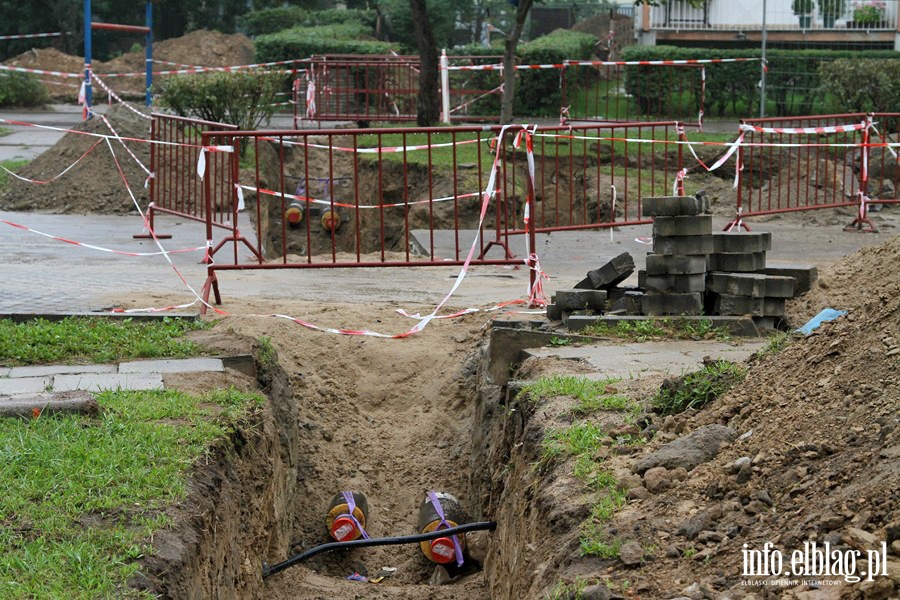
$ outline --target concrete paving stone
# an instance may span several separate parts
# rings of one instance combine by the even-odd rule
[[[717,233],[713,234],[714,246],[714,252],[748,253],[762,252],[771,250],[772,237],[770,232],[754,232],[734,231],[726,233]]]
[[[563,311],[562,314],[562,319],[561,319],[563,326],[566,326],[568,322],[571,318],[576,317],[592,316],[596,314],[593,310],[578,310],[571,312]]]
[[[649,293],[664,293],[673,292],[677,293],[702,292],[706,289],[706,274],[697,274],[695,275],[652,275],[646,277],[646,288]]]
[[[722,315],[749,315],[759,317],[763,317],[770,316],[774,317],[783,316],[785,311],[785,298],[754,298],[746,296],[735,296],[723,294],[717,296],[715,302],[715,308],[716,312]]]
[[[556,294],[556,298],[555,302],[563,312],[569,312],[586,309],[601,310],[605,308],[608,293],[604,290],[588,290],[578,289],[576,290],[558,290]]]
[[[653,316],[658,315],[698,315],[702,313],[703,307],[703,293],[663,293],[653,294],[647,293],[642,298],[642,309],[645,314]]]
[[[594,289],[607,289],[614,286],[628,278],[635,271],[635,265],[633,257],[627,252],[618,255],[599,268],[588,272],[587,276],[593,285]]]
[[[705,197],[702,199],[692,196],[666,196],[664,197],[647,197],[642,200],[642,212],[644,216],[689,216],[705,214],[709,212],[709,207],[708,202]]]
[[[44,392],[50,386],[52,379],[49,377],[26,377],[24,378],[16,378],[0,379],[0,396],[11,396]]]
[[[803,294],[809,291],[818,278],[817,267],[809,264],[796,264],[792,265],[784,264],[767,265],[763,270],[766,275],[793,277],[796,282],[794,293],[798,296]]]
[[[586,277],[573,286],[573,289],[588,289],[590,290],[595,289],[590,277]]]
[[[675,216],[669,217],[663,216],[659,216],[654,219],[652,231],[654,237],[659,236],[665,237],[682,236],[707,235],[712,234],[712,215],[698,215],[696,216]]]
[[[162,375],[158,373],[115,373],[111,374],[96,374],[62,375],[53,378],[53,391],[81,390],[97,391],[112,390],[149,390],[164,389]]]
[[[718,294],[724,294],[736,296],[746,296],[760,298],[766,296],[766,276],[761,274],[753,273],[738,273],[718,272],[709,272],[708,287],[709,290]]]
[[[702,254],[694,256],[677,255],[648,254],[646,261],[646,270],[647,276],[654,275],[666,275],[670,274],[677,275],[697,274],[706,273],[707,269],[707,256]]]
[[[790,298],[794,297],[796,285],[796,281],[793,277],[783,276],[766,275],[765,284],[766,291],[765,296],[771,298]]]
[[[118,369],[118,373],[164,373],[203,372],[224,372],[224,367],[221,359],[213,358],[191,358],[187,359],[175,359],[121,362]]]
[[[9,377],[40,377],[70,374],[99,373],[114,373],[118,370],[116,365],[44,365],[38,366],[15,367],[10,370]]]
[[[746,272],[750,273],[763,270],[765,267],[765,252],[751,253],[718,253],[710,254],[709,265],[709,271],[738,272]]]
[[[711,340],[690,341],[664,340],[638,343],[531,348],[523,351],[524,357],[534,356],[542,358],[554,356],[564,359],[581,360],[595,367],[598,372],[586,376],[595,378],[636,376],[642,373],[667,373],[675,375],[702,367],[704,356],[715,359],[724,358],[738,363],[765,345],[765,341],[748,340],[737,346],[730,343]],[[752,327],[752,320],[746,319]]]
[[[699,235],[695,236],[683,236],[667,237],[655,236],[653,239],[653,250],[655,254],[666,255],[705,255],[713,252],[713,239],[711,235]]]
[[[548,320],[555,321],[562,321],[562,311],[558,305],[552,303],[546,305],[546,316]]]
[[[93,395],[85,391],[55,393],[51,392],[21,395],[10,398],[0,398],[0,417],[19,417],[29,419],[33,418],[35,409],[39,410],[41,414],[73,413],[80,414],[95,414],[98,410],[98,405]]]

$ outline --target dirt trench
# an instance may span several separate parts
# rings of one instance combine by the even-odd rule
[[[507,388],[494,382],[493,372],[503,378],[513,354],[499,352],[482,317],[471,315],[453,321],[423,337],[403,341],[323,336],[314,339],[266,319],[232,319],[228,329],[250,339],[270,338],[276,356],[261,358],[257,343],[259,379],[270,400],[260,414],[197,471],[192,498],[176,514],[176,527],[155,539],[157,553],[144,561],[144,577],[132,583],[166,598],[307,599],[339,597],[470,599],[540,597],[539,591],[556,581],[547,579],[548,571],[532,571],[533,562],[518,559],[530,539],[544,539],[547,556],[560,553],[550,527],[561,524],[522,504],[530,503],[529,476],[508,479],[500,489],[492,487],[519,438],[509,435],[511,421],[501,407]],[[276,564],[293,554],[330,541],[323,522],[332,495],[347,488],[365,492],[369,505],[367,531],[373,538],[415,534],[418,507],[428,489],[450,492],[461,499],[466,522],[498,519],[499,531],[468,534],[466,562],[462,569],[436,570],[415,545],[389,546],[325,553],[263,580],[262,563]],[[385,566],[397,569],[393,576],[377,584],[346,580],[353,573],[373,575]],[[530,450],[516,455],[514,468],[525,471]]]

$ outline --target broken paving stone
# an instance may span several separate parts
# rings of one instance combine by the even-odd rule
[[[737,432],[729,427],[718,425],[707,425],[696,430],[687,435],[666,444],[637,463],[633,471],[644,475],[649,469],[656,467],[664,467],[671,469],[682,467],[689,471],[693,470],[697,466],[711,460],[715,457],[722,446],[731,442],[737,437]]]
[[[630,540],[621,545],[619,552],[619,557],[622,563],[627,566],[638,566],[642,563],[644,556],[644,550],[640,543]]]
[[[709,204],[706,196],[699,197],[693,196],[667,196],[663,197],[647,197],[642,199],[642,215],[647,216],[691,216],[704,214],[709,212]]]
[[[659,216],[654,219],[652,232],[653,236],[661,236],[665,237],[680,236],[708,235],[712,234],[712,215],[701,215],[699,216]]]
[[[726,233],[713,233],[715,252],[742,253],[750,253],[763,252],[771,250],[771,233],[765,232],[730,232]]]
[[[651,316],[662,315],[700,315],[703,310],[703,293],[665,293],[645,294],[641,299],[641,306],[644,313]]]
[[[669,274],[678,275],[697,274],[706,273],[707,269],[707,255],[690,256],[684,255],[672,255],[652,254],[647,254],[646,263],[646,275],[665,275]]]
[[[653,238],[653,253],[661,255],[707,255],[713,253],[713,240],[712,236],[706,235],[700,235],[696,236],[687,236],[665,237],[657,236]]]
[[[556,296],[555,304],[561,311],[566,312],[591,309],[592,310],[602,311],[605,306],[607,295],[606,291],[600,290],[594,290],[574,289],[557,291]]]
[[[588,272],[587,277],[591,282],[595,289],[607,289],[615,286],[629,277],[635,271],[635,264],[633,258],[629,253],[625,252],[615,257],[598,269]]]

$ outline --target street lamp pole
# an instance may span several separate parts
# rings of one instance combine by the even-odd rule
[[[767,37],[767,0],[763,0],[763,9],[761,39],[761,68],[760,91],[760,118],[765,118],[766,94],[766,82],[767,66],[766,59]]]

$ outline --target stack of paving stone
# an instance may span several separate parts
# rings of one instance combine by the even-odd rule
[[[642,298],[643,313],[647,315],[698,315],[703,314],[708,255],[713,252],[712,220],[705,197],[679,196],[644,198],[642,214],[655,217],[653,228],[653,252],[647,255],[646,272],[639,277],[639,285],[646,290]]]
[[[715,252],[710,255],[709,264],[707,307],[711,313],[722,315],[752,315],[761,324],[772,328],[785,314],[785,299],[794,297],[797,286],[794,277],[764,274],[767,251],[771,249],[771,233],[732,232],[728,233],[718,233],[713,236]]]
[[[599,268],[588,272],[585,278],[571,290],[561,290],[556,292],[546,310],[547,317],[551,320],[561,320],[566,323],[570,315],[583,315],[602,314],[606,308],[607,300],[613,295],[615,300],[624,296],[619,291],[617,285],[626,279],[634,272],[635,266],[633,258],[627,253],[622,253]]]

